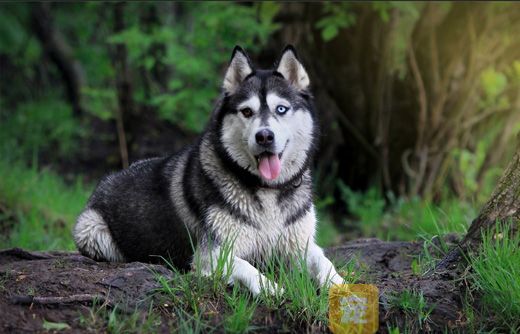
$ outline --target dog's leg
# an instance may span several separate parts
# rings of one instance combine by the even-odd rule
[[[316,227],[316,219],[314,207],[311,207],[308,213],[297,222],[289,226],[287,232],[283,235],[287,237],[281,239],[281,246],[282,251],[286,251],[291,256],[302,257],[306,263],[307,269],[310,273],[318,282],[322,286],[328,287],[332,284],[343,284],[343,279],[336,271],[333,264],[325,255],[322,249],[314,242]]]
[[[305,257],[307,264],[308,269],[313,276],[314,276],[321,286],[329,287],[333,284],[343,284],[343,279],[336,271],[332,263],[325,255],[321,247],[312,241],[309,241],[306,251]]]
[[[224,277],[228,277],[228,284],[234,284],[235,282],[239,282],[246,286],[255,296],[261,293],[262,290],[271,295],[278,294],[283,292],[277,285],[266,277],[247,261],[239,257],[229,254],[230,259],[225,260],[225,264],[223,269]],[[199,258],[194,260],[194,266],[200,266],[201,272],[203,275],[208,276],[213,275],[218,269],[219,258],[221,255],[221,247],[212,247],[211,251],[200,249],[197,251]]]
[[[282,289],[278,287],[276,283],[270,280],[262,274],[253,266],[249,262],[238,257],[234,257],[232,273],[231,274],[231,279],[234,281],[238,281],[245,285],[254,295],[258,295],[263,289],[268,294],[273,295],[283,293]]]

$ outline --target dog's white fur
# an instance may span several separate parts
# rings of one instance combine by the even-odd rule
[[[87,209],[78,217],[77,222],[74,228],[74,237],[77,247],[85,251],[89,257],[96,259],[105,259],[112,262],[123,262],[125,261],[124,257],[114,242],[107,225],[101,216],[94,209]]]

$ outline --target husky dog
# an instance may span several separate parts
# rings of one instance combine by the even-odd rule
[[[100,182],[77,221],[73,233],[75,242],[81,253],[96,260],[120,262],[129,261],[152,261],[158,256],[169,258],[176,267],[185,268],[196,266],[207,276],[216,270],[217,259],[224,248],[224,242],[232,238],[228,271],[230,282],[242,282],[254,295],[265,289],[268,294],[281,291],[250,263],[261,260],[272,253],[305,259],[309,271],[322,286],[343,283],[342,279],[315,241],[316,217],[312,197],[311,162],[316,146],[318,131],[315,112],[309,89],[309,78],[292,45],[285,48],[274,69],[255,69],[243,49],[237,46],[234,51],[223,81],[223,94],[218,101],[205,131],[195,144],[172,156],[138,161],[123,171],[109,175]]]

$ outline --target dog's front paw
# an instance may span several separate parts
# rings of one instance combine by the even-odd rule
[[[337,285],[345,283],[344,282],[343,278],[333,269],[331,271],[327,271],[323,272],[319,275],[318,276],[319,282],[322,287],[329,288],[333,285]]]
[[[329,286],[335,284],[337,285],[342,284],[344,283],[344,279],[337,273],[329,280],[330,284]]]
[[[258,280],[257,280],[250,285],[250,290],[255,297],[261,293],[272,296],[280,295],[284,293],[284,291],[282,287],[280,287],[274,282],[262,275],[263,276],[259,276]]]

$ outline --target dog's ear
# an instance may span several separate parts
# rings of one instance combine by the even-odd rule
[[[244,50],[239,46],[235,46],[232,55],[229,66],[227,70],[224,78],[223,87],[225,93],[229,94],[233,94],[236,90],[240,84],[247,76],[253,72],[253,69],[249,58]]]
[[[305,90],[309,87],[310,83],[309,77],[306,71],[303,66],[300,62],[297,56],[296,49],[291,45],[287,45],[284,49],[278,63],[276,71],[280,73],[287,80],[299,90]]]

